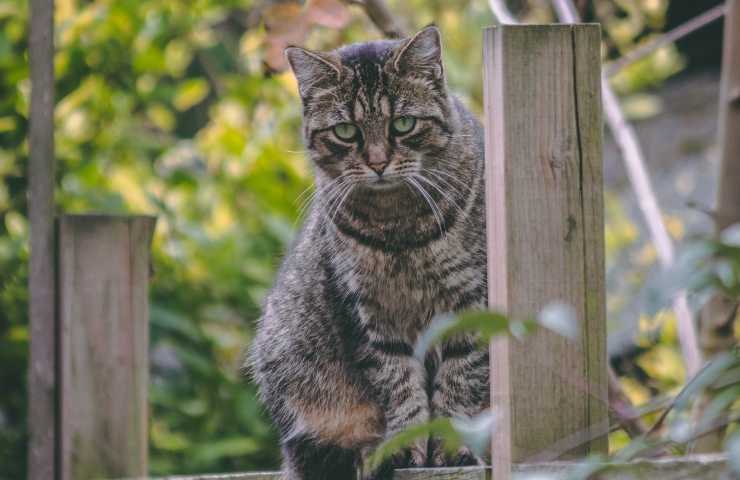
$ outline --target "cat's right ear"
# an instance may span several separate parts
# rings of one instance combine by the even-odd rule
[[[327,53],[323,52],[316,52],[297,47],[288,47],[285,51],[286,58],[297,80],[300,94],[302,98],[305,98],[310,90],[324,86],[335,85],[341,81],[342,75],[341,61],[338,54],[331,52]]]

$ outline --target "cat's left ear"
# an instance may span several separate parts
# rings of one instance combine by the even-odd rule
[[[443,79],[444,74],[444,70],[442,62],[442,52],[441,35],[439,30],[434,24],[426,27],[402,44],[395,56],[393,62],[394,69],[401,74],[413,72],[431,74],[435,80]]]

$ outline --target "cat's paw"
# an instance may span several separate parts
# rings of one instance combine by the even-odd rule
[[[430,447],[429,466],[434,467],[473,466],[485,465],[485,462],[471,451],[468,447],[464,446],[451,453],[445,449],[442,441],[438,439],[432,439],[430,442]]]
[[[375,470],[362,477],[365,480],[392,480],[393,476],[393,471],[396,469],[423,467],[426,463],[426,452],[421,452],[417,447],[411,447],[401,450],[395,454],[388,460]]]
[[[427,458],[427,441],[417,442],[411,446],[404,449],[395,454],[391,458],[391,463],[394,469],[401,468],[413,468],[426,466]]]
[[[394,454],[380,466],[373,471],[362,476],[362,480],[391,480],[395,469],[413,468],[424,467],[427,462],[427,440],[425,439],[416,442],[410,446],[401,450]],[[361,453],[361,457],[366,459],[372,450],[368,448]]]

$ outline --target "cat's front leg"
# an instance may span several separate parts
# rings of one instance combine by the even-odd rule
[[[432,384],[431,411],[433,417],[472,418],[490,407],[489,370],[489,356],[487,347],[481,347],[474,337],[469,335],[461,335],[448,340],[441,345],[441,359]],[[433,438],[430,442],[430,452],[429,465],[437,467],[448,466],[478,465],[484,463],[465,446],[452,453],[447,452],[441,439]]]
[[[385,414],[386,427],[384,439],[389,439],[409,426],[425,422],[430,418],[429,402],[426,390],[426,372],[421,362],[413,356],[413,349],[409,344],[401,340],[371,334],[365,351],[366,375],[381,400]],[[393,468],[404,468],[425,466],[427,459],[427,439],[423,438],[394,456],[390,463]]]

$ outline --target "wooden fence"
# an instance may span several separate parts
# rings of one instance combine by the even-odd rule
[[[566,478],[573,463],[552,461],[607,452],[608,417],[601,147],[600,34],[598,25],[497,26],[485,30],[484,53],[489,280],[491,306],[517,316],[533,316],[552,301],[564,302],[575,308],[578,329],[569,338],[543,330],[524,340],[497,339],[491,346],[491,385],[494,408],[502,415],[492,438],[492,469],[478,468],[398,471],[395,478],[476,479],[543,478]],[[33,394],[31,411],[40,415],[32,419],[31,479],[73,480],[118,477],[142,478],[147,475],[148,294],[149,246],[155,220],[145,217],[63,216],[58,220],[54,262],[55,296],[32,296],[32,302],[51,301],[52,314],[38,307],[33,316],[34,360],[45,359],[55,378],[32,374],[30,382]],[[597,478],[730,478],[723,457],[709,457],[647,461],[611,467]],[[246,480],[280,478],[278,473],[239,474],[169,478]],[[46,244],[33,243],[34,248],[50,247],[47,231],[42,230]],[[39,283],[37,292],[46,292],[48,285]],[[49,386],[57,389],[58,395],[48,395]],[[36,257],[49,263],[51,255]]]

